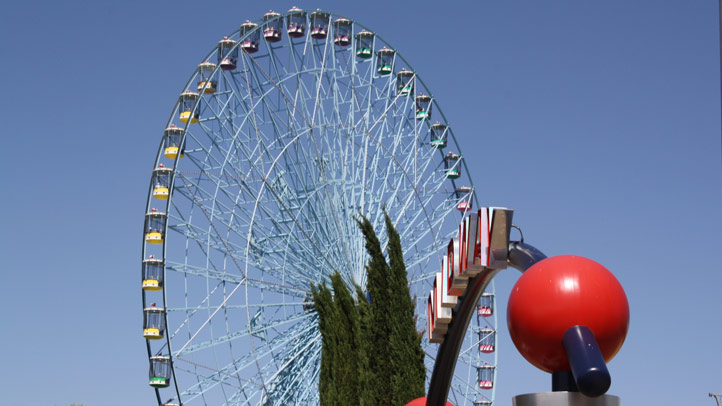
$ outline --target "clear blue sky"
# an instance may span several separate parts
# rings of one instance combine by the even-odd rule
[[[629,405],[714,405],[707,392],[722,391],[722,335],[719,256],[722,226],[718,1],[653,0],[580,2],[572,0],[540,1],[399,2],[393,11],[387,1],[341,2],[295,2],[301,8],[321,8],[354,18],[378,32],[404,55],[431,89],[454,128],[472,173],[482,204],[512,207],[527,240],[549,254],[579,254],[595,259],[614,272],[626,290],[631,305],[631,326],[624,348],[610,364],[613,380],[611,391]],[[147,358],[141,331],[139,265],[145,196],[160,136],[177,96],[200,60],[222,36],[233,32],[244,19],[258,19],[269,7],[283,12],[295,4],[286,2],[214,1],[39,2],[9,0],[0,16],[1,86],[0,113],[2,209],[0,213],[0,300],[2,333],[0,337],[0,403],[16,405],[105,405],[154,404],[153,394],[147,383]],[[497,402],[506,405],[515,394],[550,390],[550,378],[522,359],[501,329]],[[505,315],[504,302],[518,275],[511,269],[496,279],[501,317]]]

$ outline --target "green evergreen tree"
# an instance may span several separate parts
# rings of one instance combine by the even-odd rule
[[[336,339],[334,335],[336,320],[336,314],[335,305],[330,291],[324,282],[317,289],[312,283],[311,286],[315,309],[319,317],[319,328],[322,338],[321,363],[319,381],[320,404],[323,406],[329,406],[336,405],[337,395],[335,382],[333,382],[333,374],[335,346]]]
[[[312,283],[311,287],[315,308],[319,316],[319,327],[322,337],[322,355],[319,388],[322,406],[351,405],[371,406],[384,405],[403,405],[416,398],[424,395],[425,372],[423,351],[420,346],[421,337],[415,329],[414,303],[409,294],[406,270],[399,236],[386,212],[385,222],[388,239],[388,264],[383,254],[380,243],[369,220],[362,215],[357,222],[364,236],[369,259],[366,267],[368,299],[361,287],[355,286],[356,303],[338,271],[331,278],[333,294],[324,283],[317,288]]]
[[[336,324],[333,328],[336,341],[334,349],[333,381],[336,387],[336,400],[338,405],[353,405],[358,404],[359,396],[358,368],[357,363],[359,350],[359,319],[356,305],[340,274],[336,271],[331,278],[334,295],[334,309],[336,313]]]
[[[357,365],[359,388],[359,400],[358,404],[361,406],[377,406],[373,403],[374,393],[369,385],[370,377],[369,354],[373,354],[373,348],[371,345],[371,318],[370,320],[371,307],[364,292],[360,286],[355,285],[359,321],[358,325],[359,329],[359,351]]]
[[[414,304],[412,300],[408,286],[407,274],[399,235],[394,227],[388,214],[384,211],[386,229],[388,240],[388,254],[391,272],[388,284],[388,299],[393,310],[389,315],[391,322],[391,333],[389,339],[390,355],[390,368],[392,372],[391,380],[393,388],[391,404],[396,405],[404,405],[412,400],[425,395],[425,376],[424,353],[420,346],[421,338],[415,327]]]
[[[369,330],[367,339],[370,341],[363,346],[371,351],[366,353],[368,368],[366,372],[364,396],[363,401],[365,405],[391,405],[393,388],[391,378],[389,343],[389,339],[391,332],[391,324],[389,316],[392,310],[388,298],[388,285],[390,273],[389,267],[385,259],[378,239],[369,220],[362,215],[357,222],[364,236],[366,248],[369,255],[369,262],[367,266],[367,288],[371,303],[367,321]]]

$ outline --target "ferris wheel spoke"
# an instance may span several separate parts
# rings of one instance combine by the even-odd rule
[[[247,353],[246,355],[223,367],[216,371],[211,368],[206,368],[216,372],[212,375],[204,377],[195,387],[191,389],[196,396],[211,390],[216,386],[222,384],[227,384],[236,380],[241,384],[233,387],[238,389],[237,394],[250,388],[254,391],[246,399],[250,401],[259,395],[263,384],[256,380],[240,378],[240,375],[248,375],[244,372],[254,364],[253,356]],[[288,345],[289,340],[297,338],[307,331],[313,330],[313,323],[303,324],[303,330],[298,333],[290,332],[286,335],[278,335],[268,343],[274,348],[282,348]]]
[[[275,404],[288,404],[299,400],[297,396],[298,389],[294,390],[292,388],[300,388],[308,385],[301,385],[303,381],[300,380],[303,375],[302,371],[311,365],[308,364],[320,350],[320,336],[316,335],[313,339],[297,341],[289,352],[292,356],[284,362],[284,363],[266,383],[269,388],[266,399],[271,401]]]
[[[189,354],[223,343],[257,334],[264,333],[269,329],[306,319],[312,316],[305,314],[301,314],[296,314],[285,320],[276,320],[260,328],[253,330],[243,330],[230,333],[224,336],[218,337],[212,340],[208,340],[197,344],[184,346],[173,355],[176,356]]]

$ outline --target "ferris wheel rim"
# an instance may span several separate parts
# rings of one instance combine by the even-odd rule
[[[180,156],[176,156],[173,160],[172,170],[171,191],[175,189],[176,174],[182,176],[182,174],[178,169],[178,165]],[[250,240],[246,239],[245,268],[244,274],[248,277],[248,261]],[[179,111],[180,101],[177,101],[175,106],[168,121],[169,125],[174,122],[174,118]],[[273,171],[273,165],[267,172],[262,185],[262,189],[258,192],[258,197],[262,194],[268,181],[268,175]],[[457,141],[452,130],[449,125],[448,136],[453,142],[459,152],[461,152]],[[184,89],[189,90],[198,74],[197,70],[190,77]],[[431,93],[421,79],[414,69],[414,77],[422,87],[426,88],[427,94],[431,95]],[[182,142],[185,142],[191,123],[189,120],[183,128],[184,132],[182,136]],[[161,143],[159,147],[154,168],[156,168],[161,159],[163,144]],[[434,105],[439,115],[443,118],[443,122],[448,123],[444,114],[443,113],[439,104],[435,103]],[[386,146],[379,140],[375,139],[374,135],[369,132],[365,135],[371,137],[380,147],[385,148]],[[396,52],[396,57],[401,59],[405,64],[411,68],[411,66],[395,48],[391,48]],[[180,393],[178,387],[178,382],[175,376],[175,369],[173,369],[173,379],[175,383],[177,394],[180,400]],[[250,36],[253,32],[262,30],[263,23],[259,22],[258,26],[252,32],[248,32],[244,38]],[[175,353],[172,350],[170,339],[170,335],[166,336],[167,342],[167,347],[170,354]],[[152,185],[151,185],[148,192],[148,207],[150,207],[152,203],[151,195],[152,191]],[[478,197],[476,193],[472,193],[471,198],[478,207]],[[362,27],[365,29],[369,28],[352,19],[348,19],[354,24]],[[473,191],[473,181],[471,177],[467,175],[465,176]],[[371,31],[375,36],[388,45],[391,45],[375,32]],[[424,207],[424,212],[427,224],[432,224],[426,212],[426,207]],[[166,261],[166,244],[164,241],[163,248],[163,260]],[[193,109],[198,109],[202,94],[196,102]],[[220,65],[217,65],[212,75],[217,75],[220,69]],[[214,55],[215,47],[213,49],[204,60],[206,60]],[[246,310],[250,324],[250,307],[246,305]],[[414,189],[414,193],[417,200],[422,201],[418,195],[418,190]],[[282,15],[278,16],[278,19],[282,19],[291,13],[286,12]],[[239,39],[234,47],[236,50],[239,46],[242,38],[239,37]],[[166,292],[164,289],[163,294],[164,307],[166,304]],[[248,291],[248,284],[240,282],[235,289],[237,289],[243,283]],[[439,234],[440,230],[434,236],[434,240],[441,238]],[[331,20],[331,16],[340,16],[340,15],[329,13],[329,21]],[[394,162],[403,169],[403,165],[397,161]],[[170,205],[170,201],[172,198],[172,192],[168,199],[168,205]],[[143,257],[145,257],[145,242],[143,245]],[[235,34],[240,33],[240,30],[236,30],[231,36],[235,36]],[[168,233],[168,222],[166,222],[165,227],[166,227],[165,232]],[[149,357],[151,352],[149,344],[147,342]],[[404,175],[409,179],[409,175],[404,170]],[[389,153],[389,156],[395,157],[394,153]],[[143,301],[145,307],[145,295],[143,295]],[[257,197],[256,202],[256,207],[257,207],[259,201]],[[461,155],[461,162],[464,163],[463,159],[463,155]],[[248,294],[246,294],[246,302],[248,302]],[[326,43],[331,42],[327,38]],[[173,354],[170,359],[175,358]],[[251,336],[251,342],[253,342],[253,338]],[[249,229],[249,233],[252,228],[251,226]],[[167,272],[164,268],[163,273]],[[296,137],[299,137],[303,134],[300,134]],[[396,220],[399,221],[401,216]],[[334,48],[332,44],[330,48]],[[399,98],[398,94],[395,98]],[[313,130],[309,129],[309,133]],[[254,207],[254,217],[255,215],[255,209]],[[182,352],[182,349],[177,352]]]

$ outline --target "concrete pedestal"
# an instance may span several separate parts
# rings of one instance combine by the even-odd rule
[[[512,400],[514,406],[620,406],[620,397],[609,395],[605,395],[595,398],[587,397],[578,392],[546,392],[544,393],[532,393],[515,396]]]

